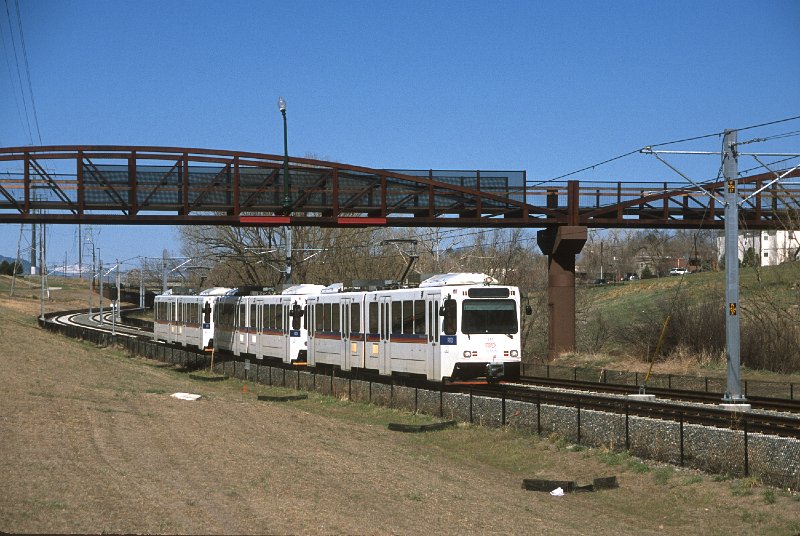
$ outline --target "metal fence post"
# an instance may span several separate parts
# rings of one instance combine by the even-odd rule
[[[745,477],[749,477],[749,456],[748,449],[749,437],[748,430],[748,422],[747,417],[743,415],[744,435],[744,469]]]
[[[680,433],[680,465],[683,466],[684,464],[684,417],[683,413],[679,413]]]
[[[626,450],[630,450],[629,429],[629,405],[627,401],[625,403],[625,444]]]
[[[502,403],[501,422],[501,426],[505,426],[506,424],[506,390],[504,386],[502,389]]]
[[[471,425],[473,422],[473,390],[474,389],[470,388],[469,393],[469,421]]]
[[[541,393],[537,393],[537,434],[541,436]]]

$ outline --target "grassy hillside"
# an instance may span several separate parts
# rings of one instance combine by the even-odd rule
[[[603,365],[616,361],[623,363],[646,362],[657,346],[665,319],[670,316],[661,351],[655,360],[663,362],[680,361],[684,367],[687,362],[706,367],[724,367],[725,316],[727,312],[724,272],[707,272],[695,274],[626,282],[598,286],[590,285],[578,286],[576,304],[578,354],[582,362],[595,361]],[[741,269],[739,310],[741,326],[742,363],[753,368],[784,372],[800,371],[800,261],[771,267]],[[539,322],[528,337],[525,354],[539,360],[546,352],[547,322]],[[546,311],[546,295],[538,293],[539,311]],[[567,356],[567,361],[575,360],[577,356]]]

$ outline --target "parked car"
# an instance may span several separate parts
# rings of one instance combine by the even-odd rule
[[[687,269],[679,267],[675,267],[670,270],[670,275],[674,276],[683,275],[689,273]]]

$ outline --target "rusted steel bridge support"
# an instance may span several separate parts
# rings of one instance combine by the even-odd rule
[[[575,288],[575,257],[581,250],[587,239],[587,226],[553,226],[537,232],[537,243],[542,252],[548,256],[548,294],[549,316],[548,357],[553,359],[563,352],[574,351],[576,345]]]

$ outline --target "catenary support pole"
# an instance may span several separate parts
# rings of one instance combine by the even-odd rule
[[[725,183],[725,219],[724,223],[725,241],[726,301],[726,334],[727,386],[725,396],[725,400],[735,401],[744,400],[741,390],[740,373],[740,331],[739,282],[738,237],[738,181],[737,132],[733,130],[726,130],[724,134],[722,164]]]

